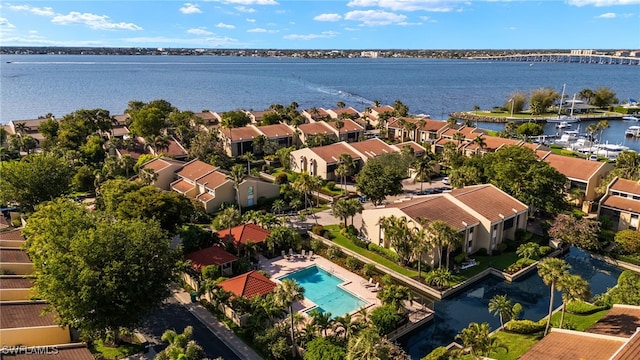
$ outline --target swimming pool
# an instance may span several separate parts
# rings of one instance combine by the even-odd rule
[[[310,311],[315,310],[331,313],[333,317],[340,316],[350,313],[369,304],[338,286],[345,281],[316,265],[300,270],[279,278],[278,280],[290,279],[294,280],[305,289],[305,297],[318,306],[308,310]]]

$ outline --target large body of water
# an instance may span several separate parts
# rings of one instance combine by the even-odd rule
[[[205,109],[220,112],[238,109],[263,110],[276,103],[286,105],[296,101],[304,110],[312,107],[335,108],[338,101],[362,111],[376,100],[386,105],[400,99],[413,114],[428,114],[435,119],[447,119],[451,112],[470,110],[477,104],[482,110],[502,105],[516,90],[528,93],[534,89],[550,87],[561,93],[564,84],[569,95],[586,88],[609,87],[621,101],[631,98],[640,98],[640,66],[550,63],[518,63],[465,60],[405,59],[310,59],[196,56],[44,55],[1,55],[0,60],[0,123],[36,118],[49,113],[59,117],[79,109],[103,108],[115,115],[123,113],[129,101],[164,99],[180,109],[198,112]],[[611,142],[622,143],[627,124],[613,124],[605,133],[605,139],[611,134]],[[550,126],[547,133],[555,132]]]
[[[449,345],[458,333],[471,322],[488,322],[493,330],[500,326],[499,318],[489,313],[488,308],[489,301],[496,295],[505,295],[515,303],[520,303],[523,307],[523,311],[519,318],[536,320],[540,319],[548,313],[550,294],[549,286],[545,285],[535,271],[525,277],[509,283],[496,277],[488,277],[479,281],[461,292],[451,297],[435,303],[435,316],[432,322],[402,338],[400,342],[414,360],[420,359],[436,347]],[[570,272],[581,276],[589,282],[591,291],[593,295],[604,293],[609,288],[614,286],[621,271],[617,268],[592,258],[586,253],[573,247],[564,258],[571,267]],[[554,307],[561,306],[561,294],[556,291],[554,299]]]

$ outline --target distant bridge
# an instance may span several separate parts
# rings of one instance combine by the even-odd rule
[[[540,53],[536,54],[518,54],[498,56],[489,56],[471,57],[468,59],[479,60],[501,61],[520,62],[527,62],[531,63],[540,62],[551,62],[574,63],[596,64],[617,65],[640,65],[640,57],[630,57],[609,55],[589,54],[550,53]]]

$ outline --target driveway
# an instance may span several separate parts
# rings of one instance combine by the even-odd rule
[[[164,303],[160,309],[143,320],[142,325],[139,330],[150,342],[153,346],[155,351],[159,352],[166,347],[167,344],[162,342],[161,338],[162,334],[165,330],[172,329],[181,334],[185,327],[189,326],[193,326],[193,338],[204,350],[208,358],[213,359],[220,357],[226,360],[241,360],[236,354],[184,306],[173,297],[169,297]]]

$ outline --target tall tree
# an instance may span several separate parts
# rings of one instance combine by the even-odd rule
[[[456,339],[460,339],[462,342],[463,349],[469,351],[474,359],[480,359],[501,348],[508,352],[508,347],[500,342],[497,337],[490,337],[490,328],[488,323],[479,324],[474,322],[469,324],[469,326],[461,331],[456,337]]]
[[[567,274],[560,279],[558,283],[558,287],[562,292],[562,311],[560,323],[560,329],[563,326],[566,308],[566,304],[576,301],[586,301],[591,295],[589,283],[579,275]]]
[[[402,193],[402,180],[406,175],[409,163],[396,153],[388,153],[369,160],[365,164],[356,178],[356,187],[359,192],[364,195],[375,205],[380,205],[386,197]]]
[[[415,166],[416,176],[416,180],[420,179],[420,193],[423,189],[423,185],[425,178],[430,184],[434,170],[436,164],[435,160],[434,160],[425,153],[425,155],[417,159],[414,166]]]
[[[32,215],[24,230],[26,240],[25,248],[34,265],[35,289],[37,296],[49,302],[59,315],[60,324],[72,326],[85,335],[112,333],[116,340],[118,331],[121,327],[132,329],[141,318],[160,305],[169,293],[168,287],[172,280],[177,254],[171,249],[169,238],[156,221],[138,219],[114,221],[110,217],[90,212],[84,207],[64,199],[42,204]]]
[[[193,334],[193,326],[187,326],[180,335],[173,330],[167,330],[162,334],[161,341],[166,341],[170,344],[166,348],[157,354],[154,360],[203,360],[207,357],[204,351],[192,338]]]
[[[504,319],[510,320],[513,316],[513,306],[512,301],[508,299],[506,295],[495,295],[490,301],[488,307],[489,312],[499,316],[501,327],[504,327]]]
[[[557,258],[546,258],[538,263],[538,273],[545,284],[550,286],[550,293],[549,310],[544,335],[546,336],[549,330],[553,311],[554,294],[555,290],[558,290],[557,284],[560,279],[568,274],[569,266],[564,260]]]
[[[239,186],[246,176],[246,170],[244,166],[240,164],[237,164],[232,167],[230,172],[227,178],[233,181],[233,185],[235,192],[235,196],[238,208],[238,213],[242,214],[240,199],[240,195]]]
[[[595,220],[587,218],[578,219],[571,215],[567,214],[559,214],[554,221],[548,232],[550,237],[561,241],[566,244],[578,247],[587,250],[598,250],[601,246],[598,240],[598,234],[600,230],[599,222]]]
[[[292,347],[292,354],[293,358],[297,357],[298,352],[295,335],[295,329],[293,305],[296,301],[304,300],[304,293],[305,289],[298,284],[294,279],[285,279],[279,284],[277,286],[274,291],[274,300],[278,305],[288,309],[290,320],[290,332]]]
[[[346,192],[346,177],[349,176],[356,166],[355,160],[347,153],[343,153],[345,154],[341,154],[338,160],[338,164],[335,171],[337,177],[339,176],[344,187],[344,191]]]

